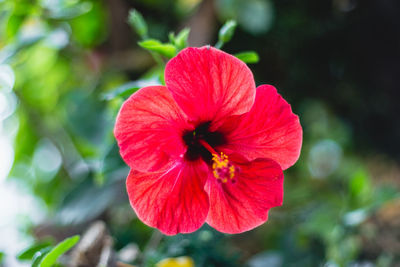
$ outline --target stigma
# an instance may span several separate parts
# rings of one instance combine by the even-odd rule
[[[220,155],[214,154],[212,154],[212,158],[213,164],[212,163],[213,174],[214,176],[219,182],[226,183],[230,181],[235,184],[236,180],[234,179],[235,175],[236,168],[231,162],[230,163],[227,155],[221,152],[221,154]]]

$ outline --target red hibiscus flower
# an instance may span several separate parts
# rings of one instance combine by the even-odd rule
[[[119,145],[122,158],[131,168],[127,181],[127,189],[131,205],[140,219],[149,226],[157,228],[167,235],[194,232],[206,222],[219,231],[227,233],[238,233],[249,230],[265,222],[270,208],[281,205],[283,198],[283,170],[294,164],[299,156],[302,140],[302,129],[297,116],[292,113],[290,105],[279,95],[273,86],[263,85],[256,89],[252,73],[244,63],[231,55],[211,47],[186,48],[168,62],[165,71],[166,86],[151,86],[143,88],[132,95],[123,105],[117,118],[114,133]]]

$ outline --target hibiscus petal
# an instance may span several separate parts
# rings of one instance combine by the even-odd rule
[[[268,218],[268,210],[273,207],[282,205],[283,197],[283,173],[279,165],[271,159],[257,159],[251,162],[233,162],[235,166],[239,168],[235,173],[235,183],[229,181],[225,183],[218,182],[214,176],[210,175],[205,188],[209,195],[210,209],[206,222],[211,226],[219,231],[232,234],[239,233],[250,230],[264,223]]]
[[[212,47],[208,46],[199,48],[188,48],[183,50],[174,58],[169,61],[165,70],[165,79],[167,87],[172,93],[173,97],[182,109],[195,123],[209,121],[213,121],[213,125],[218,125],[226,116],[238,114],[242,114],[249,111],[254,102],[255,92],[255,85],[252,73],[246,64],[233,56]]]
[[[173,99],[170,92],[163,86],[152,86],[143,88],[136,92],[123,104],[117,118],[114,133],[120,148],[120,154],[127,164],[133,169],[141,171],[157,170],[166,165],[169,161],[178,159],[185,151],[185,146],[182,139],[182,132],[186,129],[191,129],[186,123],[186,116]]]
[[[293,113],[289,104],[279,95],[274,87],[270,85],[261,85],[257,90],[255,102],[251,110],[247,113],[240,116],[233,116],[226,120],[224,124],[220,129],[226,134],[228,144],[223,148],[242,154],[250,160],[257,158],[269,158],[279,163],[284,170],[293,165],[297,160],[299,156],[302,142],[302,130],[298,116]]]
[[[163,234],[172,235],[179,233],[190,233],[200,228],[205,221],[209,208],[208,196],[204,190],[204,185],[206,181],[208,168],[204,161],[199,161],[189,163],[191,164],[179,162],[164,172],[142,173],[132,170],[127,179],[127,189],[131,205],[135,211],[140,220],[152,227],[158,228]]]

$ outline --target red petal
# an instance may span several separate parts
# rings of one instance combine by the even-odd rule
[[[191,129],[186,123],[186,116],[178,106],[172,97],[170,92],[163,86],[144,87],[131,96],[123,105],[117,117],[114,133],[119,145],[121,156],[129,166],[133,169],[141,171],[158,170],[169,161],[178,159],[180,155],[184,153],[185,147],[181,137],[183,129]]]
[[[141,173],[135,171],[131,171],[127,179],[127,189],[131,205],[140,219],[149,226],[157,228],[166,235],[173,235],[179,233],[190,233],[200,228],[205,221],[209,208],[208,197],[204,189],[208,168],[202,160],[188,164],[178,162],[165,172]]]
[[[240,169],[235,174],[235,184],[230,181],[223,183],[217,182],[214,176],[210,175],[205,188],[209,195],[210,209],[206,222],[211,226],[219,231],[227,233],[239,233],[250,230],[264,223],[268,218],[268,211],[271,207],[280,206],[283,200],[283,173],[279,165],[274,161],[267,159],[257,159],[253,161],[241,163],[233,162]]]
[[[173,97],[185,113],[193,120],[197,122],[213,121],[213,125],[218,125],[224,117],[237,114],[242,114],[249,111],[254,101],[255,93],[255,85],[252,73],[246,64],[233,56],[209,46],[200,48],[188,48],[183,50],[174,58],[169,61],[166,67],[165,74],[165,79],[167,87],[172,93]]]
[[[293,113],[289,104],[279,95],[274,87],[270,85],[263,85],[257,88],[256,99],[252,109],[247,113],[240,116],[234,116],[228,119],[220,130],[227,133],[227,137],[228,143],[224,149],[232,150],[245,156],[250,160],[257,158],[268,158],[272,159],[280,164],[283,170],[285,170],[296,162],[299,156],[302,142],[302,129],[298,117]]]

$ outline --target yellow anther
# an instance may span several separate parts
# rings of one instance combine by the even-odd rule
[[[232,182],[234,182],[233,178],[234,178],[236,169],[234,165],[230,163],[227,155],[221,152],[220,156],[216,155],[218,154],[213,154],[212,161],[213,159],[212,169],[213,167],[213,174],[216,179],[224,183],[225,183],[229,180],[228,179],[232,180]]]

